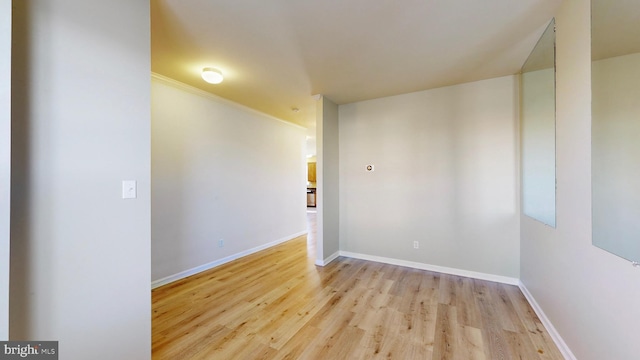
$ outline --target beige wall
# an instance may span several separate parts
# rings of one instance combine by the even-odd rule
[[[171,80],[153,77],[152,84],[152,280],[157,281],[168,277],[172,280],[224,262],[251,251],[304,234],[306,230],[305,206],[306,202],[306,182],[305,129],[265,115]],[[218,245],[222,238],[223,246]]]
[[[144,1],[117,0],[106,2],[89,2],[81,0],[55,0],[39,1],[21,0],[13,2],[12,145],[10,339],[25,340],[58,340],[61,359],[76,360],[150,359],[151,335],[150,261],[150,44],[149,3]],[[137,180],[137,199],[121,199],[123,180]]]
[[[519,278],[519,213],[517,147],[517,77],[510,76],[500,78],[350,104],[340,106],[340,250],[348,252],[514,278]],[[374,164],[374,172],[365,171],[366,164]],[[413,241],[419,241],[419,249],[414,249]]]
[[[579,360],[636,359],[640,353],[640,343],[637,339],[637,326],[640,322],[640,290],[639,271],[624,260],[596,247],[591,244],[591,105],[590,2],[586,0],[564,0],[556,16],[557,38],[557,228],[553,229],[522,216],[521,237],[521,280]]]

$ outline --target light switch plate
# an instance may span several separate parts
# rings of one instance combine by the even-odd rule
[[[122,198],[125,199],[133,199],[137,198],[137,182],[134,180],[123,180],[122,183]]]

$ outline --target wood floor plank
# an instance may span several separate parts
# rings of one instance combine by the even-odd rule
[[[387,359],[465,360],[529,359],[554,360],[563,358],[518,287],[397,266],[341,257],[324,267],[315,267],[311,240],[301,237],[154,290],[152,294],[152,356],[154,360],[169,359],[193,360],[198,359]]]
[[[317,339],[320,333],[320,329],[308,325],[303,327],[286,343],[282,347],[273,358],[273,360],[284,360],[303,359],[302,355],[306,349],[308,349],[314,338]]]
[[[371,359],[383,357],[391,351],[391,346],[393,331],[390,325],[393,320],[392,317],[394,316],[392,308],[384,307],[386,308],[379,309],[375,317],[370,317],[372,324],[366,327],[365,335],[359,347],[359,352],[355,354],[355,358]]]
[[[439,287],[439,303],[444,304],[451,305],[455,305],[457,301],[456,298],[457,294],[456,293],[455,285],[453,281],[453,275],[443,274],[440,276]]]
[[[360,340],[360,336],[362,336],[362,329],[357,332],[353,331],[347,332],[347,330],[356,329],[356,328],[348,325],[354,313],[334,306],[329,303],[324,307],[333,309],[332,315],[327,322],[323,322],[324,326],[320,328],[320,332],[314,340],[310,343],[308,347],[301,355],[301,359],[317,359],[328,358],[327,354],[331,352],[335,353],[344,351],[344,349],[335,349],[333,348],[347,345],[342,335],[351,338],[352,342],[357,336],[356,345]],[[350,347],[355,344],[349,344]]]
[[[329,293],[331,289],[323,289],[321,295],[315,299],[313,295],[309,295],[303,299],[302,306],[298,308],[294,308],[296,311],[295,316],[291,316],[285,317],[283,312],[282,320],[276,319],[259,330],[259,334],[268,337],[268,344],[275,349],[280,349],[294,337],[326,304],[330,299]]]
[[[504,333],[506,337],[508,346],[510,346],[511,352],[514,356],[518,356],[514,359],[523,360],[532,360],[541,359],[534,346],[532,342],[527,338],[527,334],[517,333],[518,332],[505,331]],[[526,359],[523,354],[528,354]]]
[[[481,319],[480,312],[474,299],[473,286],[474,282],[473,279],[460,277],[456,283],[456,292],[459,294],[456,301],[457,317],[459,324],[470,327],[477,328],[481,328]]]
[[[175,359],[179,358],[190,359],[194,358],[197,353],[210,346],[209,342],[201,340],[204,339],[211,339],[219,337],[223,337],[230,333],[231,329],[218,325],[211,326],[198,328],[196,331],[179,335],[182,340],[180,346],[175,346],[175,341],[165,341],[160,344],[154,336],[152,350],[153,358],[164,359]]]
[[[516,288],[507,288],[506,290],[511,299],[515,309],[519,316],[519,318],[524,326],[527,335],[539,355],[541,359],[561,359],[563,358],[560,352],[528,302],[520,290]]]
[[[449,305],[441,302],[438,306],[436,322],[436,329],[435,334],[433,356],[435,359],[448,360],[456,360],[461,358],[456,353],[457,323],[455,307]],[[448,282],[442,282],[445,283],[448,285]]]
[[[482,327],[483,341],[485,345],[485,353],[487,357],[493,360],[508,360],[513,358],[510,351],[500,320],[501,317],[496,310],[492,295],[490,291],[491,288],[488,282],[476,280],[482,290],[480,292],[482,295],[476,297],[476,302],[482,318]]]
[[[459,351],[461,359],[476,360],[491,360],[486,357],[485,346],[483,340],[482,331],[481,329],[469,326],[459,325],[458,332],[459,336],[456,346],[461,350]]]

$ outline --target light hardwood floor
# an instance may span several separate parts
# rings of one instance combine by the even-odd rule
[[[513,286],[420,270],[340,257],[325,267],[316,267],[311,252],[314,240],[301,237],[280,245],[156,289],[152,293],[153,359],[433,359],[487,359],[562,359],[561,355],[543,326],[518,288]]]

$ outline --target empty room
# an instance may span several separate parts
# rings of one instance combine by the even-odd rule
[[[183,1],[171,0],[91,2],[75,0],[0,0],[0,77],[0,286],[0,341],[57,341],[61,359],[633,359],[640,353],[636,324],[640,323],[640,240],[640,194],[638,98],[640,94],[640,5],[625,0],[353,1]]]

